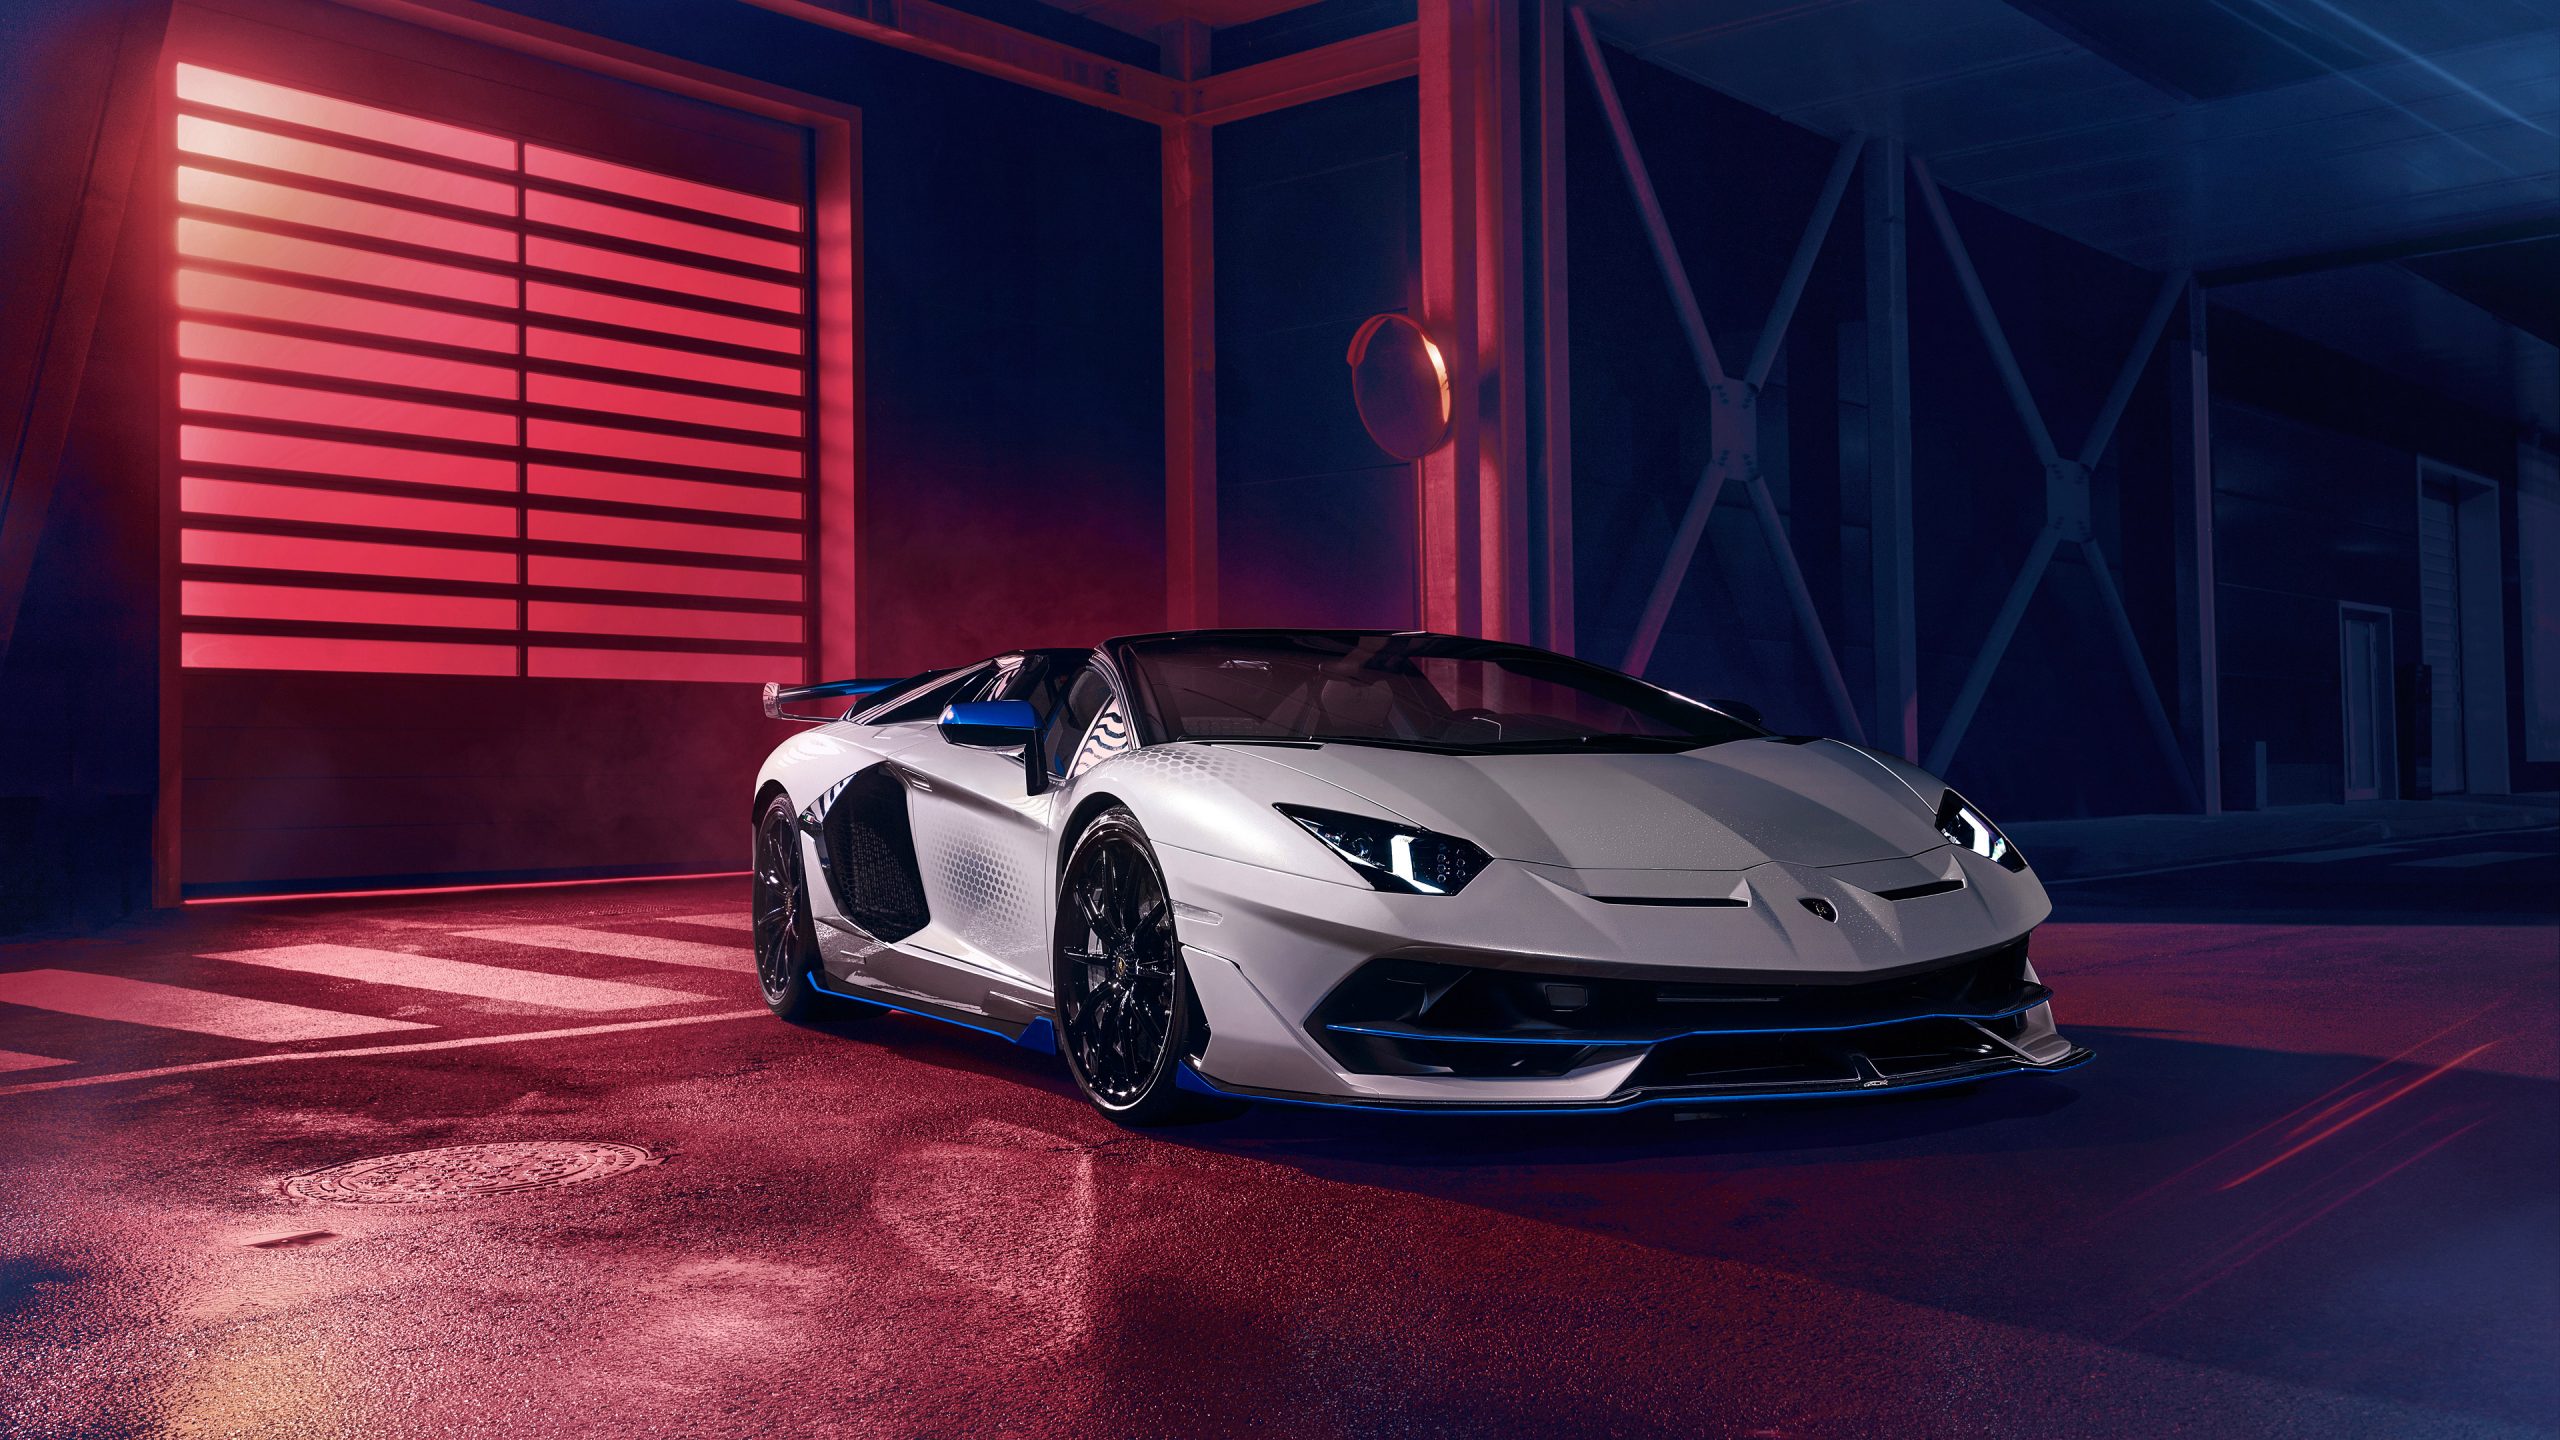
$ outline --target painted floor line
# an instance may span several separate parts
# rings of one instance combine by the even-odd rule
[[[0,1097],[70,1088],[79,1088],[234,1068],[301,1061],[320,1061],[460,1049],[532,1041],[561,1039],[770,1016],[771,1011],[760,1008],[708,1014],[600,1024],[555,1030],[358,1047],[333,1050],[288,1052],[230,1058],[142,1070],[0,1086]]]
[[[206,954],[200,958],[385,985],[586,1012],[603,1012],[710,1003],[717,997],[639,984],[562,975],[399,952],[323,943]]]
[[[277,1043],[431,1028],[425,1024],[317,1009],[123,977],[55,969],[0,973],[0,1003],[84,1017],[256,1042]]]
[[[0,1073],[29,1070],[70,1064],[75,1062],[56,1058],[11,1051],[0,1050]]]
[[[748,931],[753,929],[753,918],[742,911],[665,917],[665,923],[677,923]]]
[[[454,932],[459,938],[495,941],[645,961],[742,972],[753,971],[752,952],[743,946],[668,939],[568,926],[529,925],[497,927]]]

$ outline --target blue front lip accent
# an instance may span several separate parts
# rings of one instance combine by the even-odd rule
[[[2021,1065],[1974,1075],[1877,1087],[1811,1091],[1670,1095],[1619,1102],[1566,1102],[1540,1107],[1482,1106],[1461,1102],[1327,1100],[1226,1090],[1194,1072],[1190,1060],[1182,1061],[1177,1076],[1177,1087],[1201,1094],[1261,1104],[1275,1104],[1320,1109],[1399,1114],[1514,1117],[1624,1113],[1673,1104],[1704,1108],[1745,1101],[1801,1100],[1894,1094],[1984,1082],[2007,1075],[2056,1073],[2077,1068],[2093,1057],[2085,1050],[2076,1058],[2048,1066]]]
[[[989,1036],[1045,1054],[1055,1054],[1054,1028],[1050,1016],[1036,1016],[1018,1037],[984,1026],[866,994],[859,994],[829,987],[820,973],[813,970],[804,976],[811,988],[821,994],[938,1022]]]
[[[2000,1012],[1986,1015],[1943,1013],[1920,1014],[1834,1026],[1771,1027],[1685,1031],[1652,1038],[1578,1038],[1547,1036],[1506,1036],[1475,1034],[1417,1034],[1349,1024],[1327,1024],[1328,1031],[1413,1042],[1513,1045],[1576,1046],[1590,1048],[1624,1048],[1647,1047],[1695,1037],[1844,1032],[1937,1019],[1988,1021],[2012,1017],[2049,1002],[2044,998]]]

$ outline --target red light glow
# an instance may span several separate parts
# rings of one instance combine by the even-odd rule
[[[803,307],[798,286],[764,281],[536,235],[525,237],[525,261],[528,266],[614,282],[700,296],[704,298],[780,312],[796,313]]]
[[[517,283],[513,277],[246,229],[203,220],[180,219],[176,242],[181,256],[280,271],[491,306],[512,307],[517,301]]]
[[[605,472],[541,464],[528,466],[528,488],[532,493],[621,502],[796,519],[803,513],[802,496],[793,490]]]
[[[194,159],[173,168],[181,210],[171,233],[178,306],[181,614],[201,623],[183,636],[182,664],[199,667],[735,683],[803,675],[805,658],[648,647],[648,642],[798,647],[808,640],[803,616],[645,603],[666,595],[798,605],[805,597],[807,445],[805,348],[806,262],[799,205],[546,148],[449,122],[193,65],[176,68],[178,150]],[[535,506],[531,495],[662,507],[657,518]],[[537,633],[631,638],[635,646],[530,643]],[[428,632],[377,638],[307,632],[350,624]],[[539,450],[597,457],[600,468],[525,461]],[[724,386],[744,398],[659,388],[662,383]],[[795,522],[788,530],[720,522],[723,515]],[[534,267],[580,278],[576,284],[526,280]],[[529,407],[591,415],[597,423],[526,414]],[[656,301],[606,293],[618,285],[662,292]],[[638,473],[681,466],[708,473],[688,478]],[[702,346],[732,346],[772,357],[703,353]],[[379,431],[374,441],[300,432]],[[422,594],[468,584],[504,593]],[[756,307],[765,321],[703,307]],[[372,199],[326,193],[361,186]]]
[[[651,463],[685,465],[795,479],[801,473],[802,455],[796,450],[776,449],[729,442],[624,430],[538,418],[528,420],[527,444],[536,449],[565,451]]]
[[[791,396],[802,394],[801,374],[795,369],[671,348],[608,339],[536,326],[525,331],[527,357],[580,365],[646,373],[667,378],[764,390]]]
[[[499,598],[191,580],[182,583],[182,610],[190,617],[256,619],[511,630],[517,626],[517,602]]]
[[[182,115],[177,118],[177,146],[184,152],[380,191],[403,197],[511,216],[516,212],[517,187],[508,183],[313,142],[274,135],[202,117]]]
[[[527,651],[527,674],[552,678],[749,683],[759,684],[770,679],[799,684],[803,671],[797,657],[609,649],[581,649],[534,646]]]
[[[486,167],[512,170],[516,165],[516,144],[512,140],[436,121],[346,101],[183,63],[175,67],[175,89],[180,99],[441,156]]]
[[[616,635],[677,637],[707,640],[723,639],[795,645],[803,640],[802,624],[798,616],[625,605],[536,600],[529,604],[526,624],[528,630]]]
[[[377,335],[390,338],[513,354],[517,347],[517,328],[506,322],[309,290],[184,268],[177,275],[177,296],[180,307]]]
[[[516,557],[509,553],[189,528],[181,531],[181,559],[184,564],[417,578],[510,585],[516,578]]]
[[[518,371],[467,362],[195,322],[181,322],[178,332],[178,353],[182,359],[243,365],[358,381],[439,390],[503,400],[518,399]]]
[[[187,476],[181,479],[181,502],[186,513],[289,520],[494,537],[511,537],[516,534],[517,512],[512,506],[468,503],[321,489],[312,487]]]
[[[697,595],[772,601],[798,601],[802,594],[801,576],[792,573],[719,569],[679,565],[536,555],[527,557],[528,579],[531,584],[568,588]]]
[[[504,645],[273,635],[186,634],[182,636],[182,663],[189,668],[240,669],[274,669],[495,676],[513,676],[516,672],[515,648]]]
[[[561,542],[676,551],[706,555],[722,554],[791,561],[800,557],[803,541],[799,532],[735,528],[716,525],[535,509],[527,512],[528,538]]]
[[[512,232],[461,220],[300,189],[184,165],[178,169],[178,200],[185,205],[202,207],[511,263],[519,258],[517,235]]]
[[[516,440],[516,418],[511,414],[472,410],[341,392],[316,390],[201,374],[181,375],[178,401],[184,409],[351,428],[390,431],[427,437],[511,446]]]
[[[526,399],[531,403],[615,412],[670,421],[761,432],[795,438],[802,433],[802,416],[796,409],[717,399],[675,392],[539,373],[528,375]]]
[[[534,222],[572,228],[621,239],[795,273],[803,268],[799,245],[538,190],[525,195],[525,219]]]
[[[180,428],[179,449],[181,460],[389,481],[507,491],[516,489],[516,463],[508,460],[334,440],[187,425]]]
[[[623,166],[530,143],[524,147],[523,168],[527,175],[791,231],[799,230],[802,220],[800,206]]]
[[[700,340],[798,355],[803,349],[801,333],[796,327],[767,323],[530,280],[525,284],[525,309],[605,325],[691,336]]]

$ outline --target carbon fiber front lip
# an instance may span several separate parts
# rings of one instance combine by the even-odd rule
[[[1429,1101],[1301,1094],[1223,1085],[1198,1074],[1187,1059],[1179,1075],[1183,1086],[1196,1092],[1258,1102],[1353,1110],[1481,1115],[1590,1114],[1617,1113],[1664,1105],[1873,1096],[1939,1088],[2009,1075],[2051,1073],[2077,1068],[2094,1057],[2088,1048],[2075,1045],[2052,1063],[2038,1064],[2007,1055],[1888,1079],[1854,1079],[1810,1085],[1638,1087],[1598,1100],[1524,1104],[1508,1098],[1478,1101]],[[1497,1088],[1503,1081],[1484,1081]]]

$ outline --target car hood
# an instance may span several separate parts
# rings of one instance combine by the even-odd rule
[[[1916,854],[1945,843],[1935,830],[1933,806],[1881,764],[1844,743],[1753,739],[1669,754],[1452,755],[1335,743],[1307,749],[1254,747],[1254,754],[1344,789],[1417,825],[1472,840],[1497,858],[1582,869],[1739,870],[1771,860],[1806,866],[1845,865]]]

